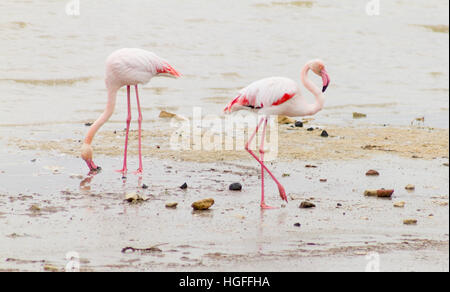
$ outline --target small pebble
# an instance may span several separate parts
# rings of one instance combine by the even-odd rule
[[[166,203],[165,207],[168,208],[176,208],[178,204],[177,202],[168,202],[170,203]]]
[[[308,131],[313,131],[314,129],[315,128],[311,127],[306,130]]]
[[[411,191],[415,189],[415,186],[411,184],[409,184],[405,186],[405,189]]]
[[[326,130],[324,130],[322,131],[320,136],[323,137],[328,137],[329,136]]]
[[[295,223],[294,226],[297,227],[301,227],[301,224],[299,223]]]
[[[88,122],[83,125],[87,126],[90,126],[94,123]]]
[[[371,169],[372,170],[368,170],[366,173],[366,176],[378,176],[379,174],[379,172],[375,170]]]
[[[301,121],[296,121],[295,123],[295,127],[303,127],[303,122]]]
[[[147,189],[149,187],[145,184],[143,184],[142,187],[143,189]]]
[[[214,203],[214,199],[210,198],[206,199],[205,199],[192,203],[191,207],[195,210],[208,210]]]
[[[238,191],[242,190],[242,185],[239,183],[233,183],[229,186],[229,190],[234,191]]]
[[[180,186],[180,189],[187,189],[188,186],[186,182],[184,184]]]
[[[416,225],[418,221],[415,219],[405,219],[404,221],[403,219],[403,224],[408,225]]]
[[[305,201],[301,203],[299,207],[300,208],[312,208],[316,207],[315,204],[312,203],[307,201]]]
[[[393,206],[397,208],[403,208],[404,207],[406,203],[402,201],[400,202],[393,203],[395,204]]]

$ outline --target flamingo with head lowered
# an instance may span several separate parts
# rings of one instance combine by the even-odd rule
[[[260,205],[262,209],[269,209],[274,208],[266,205],[264,195],[264,171],[267,171],[277,185],[279,190],[280,197],[287,202],[286,192],[284,188],[269,170],[264,163],[264,146],[265,134],[269,115],[283,115],[292,117],[313,115],[320,111],[324,105],[324,93],[330,83],[330,79],[324,65],[323,61],[315,59],[308,62],[303,68],[301,72],[301,80],[303,84],[315,97],[315,103],[310,104],[305,99],[300,92],[298,84],[294,81],[290,79],[282,77],[273,77],[262,79],[252,83],[240,91],[237,97],[228,104],[224,110],[226,112],[232,112],[240,110],[251,110],[263,116],[259,122],[254,132],[246,143],[245,148],[261,165],[261,203]],[[249,145],[264,122],[259,152],[261,157],[259,159],[249,147]],[[310,70],[321,77],[323,82],[322,91],[311,81],[307,78]]]
[[[160,76],[164,76],[177,78],[181,76],[168,62],[151,52],[136,48],[124,48],[114,52],[106,59],[106,74],[105,81],[108,97],[106,108],[97,120],[91,126],[85,138],[81,151],[81,156],[91,171],[96,171],[100,169],[93,161],[93,150],[91,144],[95,134],[103,124],[109,120],[115,108],[117,92],[123,86],[127,86],[127,94],[128,114],[126,122],[127,125],[124,152],[123,167],[119,172],[126,174],[127,170],[127,157],[128,137],[131,119],[130,87],[134,86],[135,90],[138,110],[139,144],[139,167],[136,173],[139,174],[143,172],[141,141],[141,132],[142,116],[138,92],[138,84],[147,84],[153,77]]]

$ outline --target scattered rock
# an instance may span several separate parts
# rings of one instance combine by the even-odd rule
[[[300,208],[312,208],[316,207],[315,204],[312,203],[308,201],[305,201],[301,203],[299,207]]]
[[[315,129],[312,127],[308,128],[307,127],[307,131],[313,131]]]
[[[367,117],[367,115],[363,113],[355,112],[353,112],[353,117],[354,119],[363,118]]]
[[[326,130],[324,130],[322,131],[320,136],[323,137],[328,137],[329,136]]]
[[[316,165],[312,165],[308,164],[304,166],[307,168],[317,168],[317,166]]]
[[[137,251],[145,253],[154,252],[162,252],[162,250],[156,246],[163,245],[161,244],[147,248],[142,248],[126,247],[121,250],[122,253],[126,253],[128,251],[135,252]]]
[[[143,189],[147,189],[149,187],[145,184],[143,184],[142,187]]]
[[[401,202],[396,202],[392,205],[397,208],[402,208],[404,207],[406,203],[403,201],[399,201]]]
[[[381,189],[379,190],[377,190],[377,197],[381,197],[385,198],[387,197],[391,197],[394,192],[394,190],[390,189],[392,190]]]
[[[242,185],[239,183],[233,183],[229,186],[229,190],[234,191],[238,191],[242,190]]]
[[[184,184],[180,186],[180,189],[187,189],[188,186],[186,182]]]
[[[295,120],[289,117],[281,115],[279,115],[278,118],[278,124],[292,124],[296,122]]]
[[[443,166],[449,167],[449,163],[443,163]]]
[[[394,190],[379,189],[377,190],[366,190],[364,193],[365,196],[375,196],[384,198],[391,197],[394,192]]]
[[[44,265],[44,271],[53,272],[58,272],[59,270],[59,268],[55,266],[49,264],[45,264],[47,265]]]
[[[337,203],[337,207],[342,207],[342,204],[341,203]]]
[[[409,191],[411,191],[415,190],[415,186],[411,184],[409,184],[405,186],[405,189]]]
[[[319,179],[320,182],[327,182],[327,179],[323,178]]]
[[[169,202],[165,204],[165,207],[168,208],[176,208],[178,204],[177,202]]]
[[[295,127],[303,127],[303,125],[304,125],[302,121],[295,121]]]
[[[379,172],[375,170],[371,169],[372,170],[368,170],[366,173],[366,176],[378,176],[379,174]]]
[[[41,210],[41,208],[37,205],[33,204],[33,206],[32,204],[28,210],[34,212],[40,212]]]
[[[283,172],[282,177],[288,177],[291,175],[288,173],[284,173]]]
[[[130,194],[126,194],[125,198],[125,202],[126,201],[130,203],[136,203],[146,201],[150,199],[146,196],[142,196],[136,193],[128,193]]]
[[[207,210],[214,204],[214,200],[215,199],[210,198],[201,200],[195,202],[191,205],[194,210]]]
[[[403,219],[403,224],[408,225],[416,225],[418,221],[415,219],[405,219],[404,221]]]
[[[84,125],[88,127],[91,126],[92,126],[93,123],[91,122],[86,122]]]
[[[187,119],[183,117],[176,114],[165,111],[161,111],[159,115],[159,118],[174,118],[178,120],[187,120]]]
[[[299,223],[295,223],[294,226],[297,227],[301,227],[301,224]]]

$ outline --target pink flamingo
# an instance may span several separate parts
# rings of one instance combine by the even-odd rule
[[[224,112],[232,112],[240,110],[251,110],[263,115],[254,132],[246,143],[245,148],[261,165],[261,209],[269,209],[274,208],[265,204],[264,195],[264,169],[269,174],[277,185],[279,190],[280,197],[287,202],[286,192],[284,188],[264,164],[264,153],[263,149],[264,145],[265,135],[269,115],[283,115],[295,117],[300,116],[314,115],[322,109],[324,104],[324,93],[330,83],[330,79],[326,70],[324,63],[320,60],[313,60],[306,63],[301,72],[301,79],[303,84],[315,97],[315,103],[309,104],[301,94],[299,87],[296,82],[290,79],[282,77],[272,77],[263,79],[252,83],[240,91],[238,96],[225,107]],[[260,152],[260,159],[249,149],[249,145],[255,136],[262,124],[264,123],[259,152]],[[309,70],[322,77],[323,85],[322,91],[313,84],[307,77]]]
[[[91,171],[96,171],[100,169],[93,161],[93,150],[91,144],[95,134],[103,124],[109,120],[114,110],[116,101],[117,92],[122,86],[127,86],[127,92],[128,114],[126,122],[127,125],[124,152],[123,168],[117,171],[126,174],[127,170],[127,156],[128,138],[131,116],[130,87],[134,86],[136,94],[137,105],[139,114],[138,120],[139,134],[139,169],[134,173],[139,174],[143,171],[142,161],[141,132],[142,116],[138,93],[138,84],[147,84],[154,76],[164,76],[177,78],[181,76],[168,62],[151,52],[136,48],[124,48],[114,52],[106,59],[106,72],[105,81],[108,97],[107,105],[104,111],[96,121],[91,126],[85,138],[81,151],[81,156],[88,166]]]

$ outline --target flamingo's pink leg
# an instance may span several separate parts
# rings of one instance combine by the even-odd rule
[[[246,143],[245,148],[261,165],[262,169],[264,169],[272,178],[277,185],[279,190],[280,197],[285,201],[287,202],[287,199],[286,194],[284,188],[274,176],[271,172],[259,158],[255,155],[251,149],[249,149],[249,145],[253,139],[262,123],[266,118],[262,118],[253,134],[250,138],[248,142]]]
[[[128,84],[127,89],[127,96],[128,110],[128,114],[126,122],[127,124],[125,142],[124,152],[123,169],[116,171],[119,172],[120,172],[124,174],[127,172],[127,153],[128,141],[129,131],[131,120],[131,110],[130,91],[130,87]]]
[[[265,167],[261,166],[261,203],[260,205],[262,209],[273,209],[274,207],[269,206],[265,204],[264,191],[264,168]],[[260,159],[263,164],[264,162],[264,146],[265,136],[268,120],[266,117],[264,121],[264,126],[263,128],[259,153],[260,151]]]
[[[138,121],[138,132],[139,136],[138,140],[139,156],[139,167],[135,174],[141,174],[143,171],[142,155],[141,142],[141,131],[142,119],[143,121],[142,115],[139,98],[138,93],[138,87],[139,86],[135,85],[135,90],[136,94],[137,104],[139,114]]]

